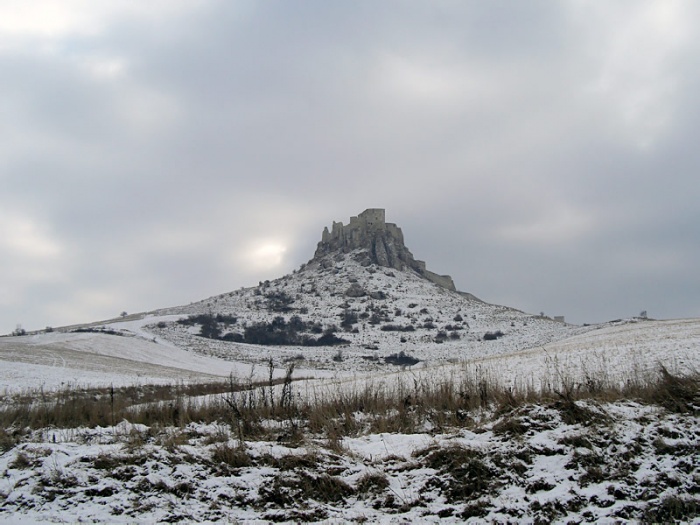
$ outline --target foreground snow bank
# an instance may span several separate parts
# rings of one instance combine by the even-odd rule
[[[482,423],[465,424],[464,428],[407,434],[383,433],[333,438],[295,435],[291,422],[288,441],[236,441],[227,425],[203,424],[158,429],[124,423],[112,428],[37,431],[30,442],[12,448],[0,457],[0,523],[53,521],[158,522],[210,522],[260,519],[277,522],[326,520],[387,523],[422,522],[565,522],[635,520],[700,522],[700,422],[694,415],[671,413],[659,407],[630,402],[606,403],[579,402],[575,411],[565,404],[524,405],[502,416],[481,412]]]

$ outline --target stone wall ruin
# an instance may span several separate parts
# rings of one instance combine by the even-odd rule
[[[365,250],[367,254],[367,263],[396,269],[402,271],[412,270],[423,277],[440,286],[454,291],[455,287],[451,277],[447,275],[439,275],[427,270],[425,262],[416,260],[405,245],[402,230],[395,223],[387,223],[385,219],[385,209],[377,208],[370,208],[351,218],[348,225],[334,221],[330,231],[326,226],[322,234],[322,239],[318,245],[313,259],[320,259],[331,253],[348,253],[355,250]]]

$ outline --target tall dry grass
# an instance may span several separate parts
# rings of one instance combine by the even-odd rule
[[[503,386],[493,373],[477,367],[471,367],[437,378],[427,374],[403,374],[392,379],[374,380],[342,386],[314,387],[311,382],[295,381],[291,364],[283,379],[273,380],[273,369],[270,363],[270,379],[263,383],[232,377],[225,381],[198,384],[146,385],[123,388],[67,388],[53,395],[38,391],[13,398],[5,397],[0,408],[0,449],[7,450],[22,439],[22,434],[37,429],[112,426],[124,420],[152,427],[183,427],[192,422],[227,424],[240,441],[273,437],[289,441],[300,440],[306,435],[325,436],[330,447],[341,447],[342,437],[369,432],[412,432],[470,426],[486,412],[499,415],[512,411],[525,404],[539,403],[554,404],[576,422],[588,417],[577,403],[585,399],[609,402],[625,399],[662,406],[671,411],[697,414],[700,409],[700,374],[693,372],[683,375],[672,373],[660,366],[653,374],[646,373],[623,382],[588,378],[576,381],[562,377],[541,383],[547,385],[538,389],[527,383]]]

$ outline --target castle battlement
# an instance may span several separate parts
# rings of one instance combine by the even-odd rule
[[[379,208],[368,208],[357,216],[352,216],[348,225],[333,221],[331,229],[324,228],[321,241],[318,245],[314,258],[315,260],[333,252],[347,253],[357,249],[363,249],[367,251],[368,257],[368,264],[376,264],[401,270],[412,270],[429,280],[447,289],[456,290],[450,276],[441,276],[428,271],[424,262],[416,260],[405,245],[402,231],[395,223],[386,223],[385,209]]]

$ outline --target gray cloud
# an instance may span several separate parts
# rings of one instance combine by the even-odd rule
[[[310,258],[323,227],[372,207],[386,207],[388,219],[403,227],[408,247],[436,271],[452,274],[459,287],[486,299],[531,311],[565,315],[574,322],[593,322],[647,311],[658,317],[698,316],[700,244],[694,134],[698,124],[698,39],[690,23],[698,13],[693,4],[645,2],[572,3],[454,2],[227,2],[128,4],[80,8],[65,3],[65,17],[43,18],[37,12],[1,17],[15,25],[0,23],[0,134],[0,233],[0,332],[12,331],[16,322],[37,328],[188,302],[285,274]]]

